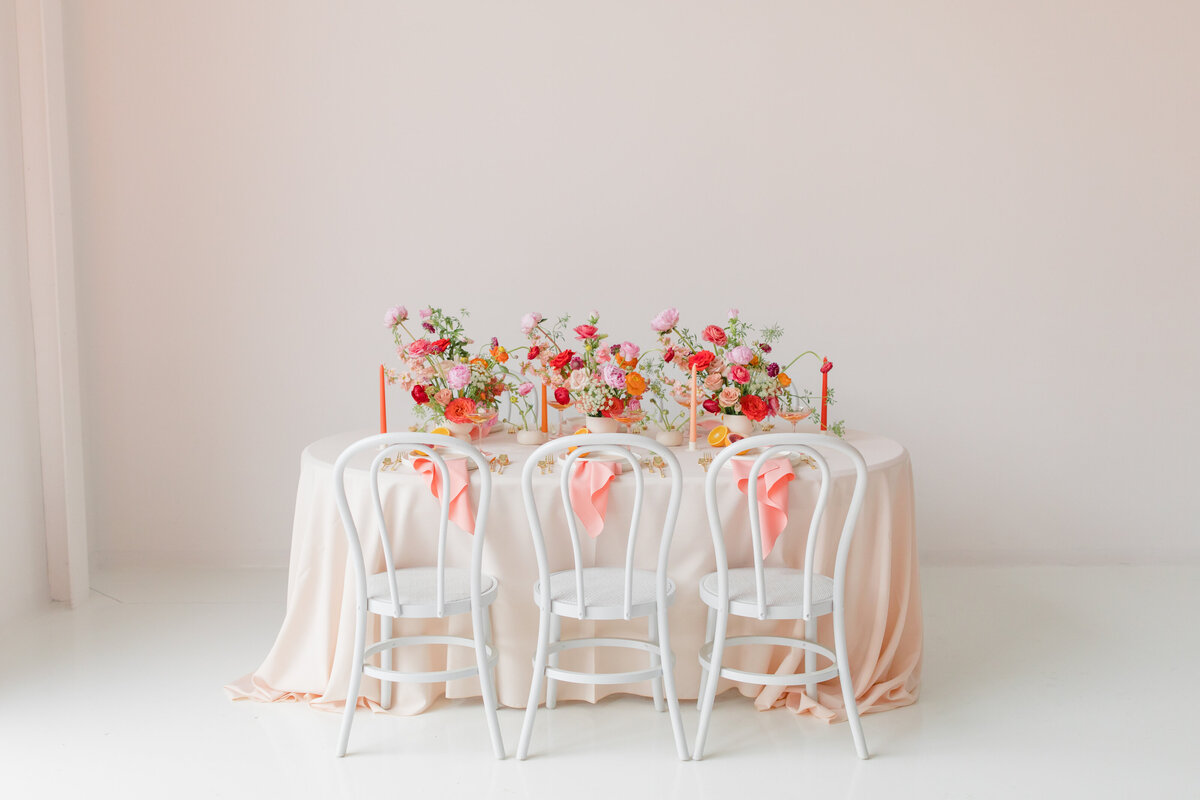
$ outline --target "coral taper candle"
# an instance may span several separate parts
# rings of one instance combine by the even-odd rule
[[[821,370],[822,376],[822,390],[820,420],[820,430],[825,431],[827,427],[828,382],[828,374],[834,365],[823,357]]]
[[[542,433],[548,433],[548,417],[547,388],[545,383],[543,382],[541,386],[541,424],[540,429]]]
[[[379,369],[380,391],[380,433],[387,433],[386,400],[386,382],[385,367],[381,364]]]
[[[690,417],[689,450],[696,451],[697,429],[697,367],[693,365],[691,371],[691,384]]]

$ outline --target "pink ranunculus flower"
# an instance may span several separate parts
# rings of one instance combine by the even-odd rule
[[[427,307],[419,310],[419,315],[422,320],[427,319],[432,316],[432,309]]]
[[[736,387],[730,386],[726,386],[718,396],[718,402],[721,407],[731,407],[739,400],[741,393]]]
[[[471,370],[469,366],[464,364],[455,364],[448,372],[446,377],[447,385],[452,389],[458,390],[464,388],[470,383],[471,377]]]
[[[521,322],[521,329],[524,334],[529,335],[540,323],[544,319],[540,313],[530,312],[523,315]]]
[[[615,364],[610,363],[605,365],[600,368],[600,376],[605,383],[612,388],[617,389],[624,389],[626,376],[625,371]]]
[[[533,384],[530,382],[524,382],[519,385],[518,390],[519,396],[525,396],[529,394],[533,389]]]
[[[735,307],[728,309],[728,315],[730,319],[737,319],[739,316],[739,309]]]
[[[579,391],[585,388],[588,383],[588,372],[581,368],[572,371],[569,376],[567,383],[567,387],[573,392]]]
[[[408,319],[408,310],[402,305],[388,309],[385,315],[384,325],[388,328],[394,327],[399,323]]]
[[[619,350],[620,356],[627,361],[632,361],[638,358],[640,351],[639,346],[629,341],[626,341],[620,344]]]
[[[702,335],[702,339],[718,346],[724,346],[727,342],[727,334],[720,326],[714,325],[708,325],[703,330]]]
[[[424,339],[418,339],[408,345],[408,354],[411,356],[421,357],[430,353],[431,343]]]
[[[652,319],[651,324],[652,329],[659,332],[666,332],[675,328],[679,320],[679,314],[676,308],[672,307],[662,311]]]
[[[734,365],[731,369],[731,378],[738,383],[744,384],[749,382],[750,378],[749,371],[745,366],[739,365]]]
[[[597,351],[596,355],[596,359],[597,363],[602,364],[609,362],[611,360],[611,356],[608,350],[601,349]]]
[[[746,365],[750,363],[754,356],[752,349],[744,345],[740,345],[729,351],[728,356],[729,360],[735,364]]]
[[[575,327],[574,330],[576,337],[580,340],[587,340],[595,337],[597,333],[597,328],[593,325],[585,323]]]
[[[780,402],[778,396],[771,396],[766,399],[767,407],[767,413],[770,417],[778,414],[780,409]]]
[[[444,407],[453,399],[453,393],[448,389],[440,389],[434,396],[434,400],[440,405]]]
[[[725,381],[719,373],[713,373],[708,375],[704,379],[704,388],[710,391],[714,391],[720,388]]]

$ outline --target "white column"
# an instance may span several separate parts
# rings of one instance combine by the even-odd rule
[[[27,242],[37,381],[50,598],[75,606],[87,597],[89,584],[86,506],[81,423],[72,216],[64,73],[61,0],[16,0],[16,13],[22,124]]]

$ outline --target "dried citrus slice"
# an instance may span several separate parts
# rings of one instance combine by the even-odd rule
[[[708,443],[715,447],[722,447],[729,443],[729,429],[723,425],[717,425],[708,433],[707,438]]]

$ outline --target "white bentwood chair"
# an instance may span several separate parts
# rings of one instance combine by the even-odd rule
[[[534,600],[541,613],[533,677],[517,755],[522,760],[527,757],[543,681],[546,685],[546,709],[555,708],[557,681],[588,684],[623,684],[651,680],[656,710],[662,711],[665,693],[679,759],[688,760],[688,751],[680,715],[674,679],[674,657],[669,643],[668,609],[675,597],[675,584],[666,576],[670,547],[682,495],[682,478],[678,461],[669,449],[649,438],[628,434],[586,434],[555,439],[539,447],[528,459],[522,472],[522,488],[538,566],[539,580],[534,587]],[[582,562],[579,531],[569,491],[570,476],[583,453],[612,455],[629,465],[635,489],[624,567],[585,566]],[[542,528],[533,493],[533,472],[536,464],[551,454],[556,456],[574,446],[576,450],[561,457],[560,485],[574,561],[574,568],[551,573]],[[635,568],[633,561],[644,492],[644,479],[638,458],[629,450],[635,446],[661,457],[670,475],[671,491],[662,529],[656,572]],[[564,650],[593,647],[619,647],[646,651],[650,656],[648,669],[618,673],[585,673],[558,668],[558,654]],[[561,639],[561,620],[564,616],[582,620],[630,620],[648,617],[648,639],[602,638]],[[613,531],[601,535],[616,536]]]
[[[390,433],[370,436],[349,446],[336,461],[333,474],[336,500],[349,544],[348,558],[356,579],[356,620],[355,649],[337,755],[345,756],[363,674],[382,680],[381,706],[391,707],[391,682],[428,683],[455,680],[478,675],[488,727],[496,757],[503,760],[505,752],[498,722],[494,672],[497,656],[492,643],[489,608],[498,595],[498,580],[482,573],[481,568],[491,490],[491,477],[486,460],[475,447],[449,436],[424,433]],[[433,461],[440,484],[440,519],[437,544],[437,564],[432,567],[396,568],[380,493],[379,475],[384,459],[398,457],[416,446]],[[450,494],[449,473],[445,458],[453,454],[475,462],[479,496],[469,570],[445,565]],[[348,505],[344,474],[350,461],[361,453],[377,451],[370,469],[372,499],[385,567],[383,572],[367,575],[358,528]],[[474,665],[432,672],[406,673],[392,670],[392,650],[398,646],[443,645],[472,647],[477,655]],[[441,618],[471,613],[473,638],[442,635],[392,637],[392,620]],[[368,613],[380,616],[381,641],[366,648]],[[366,663],[374,654],[380,654],[381,666]]]
[[[702,672],[699,704],[701,715],[693,755],[695,761],[702,758],[719,678],[759,685],[805,685],[809,698],[816,698],[817,683],[838,676],[857,755],[864,759],[869,756],[858,712],[847,656],[845,621],[845,588],[847,557],[867,486],[867,467],[858,449],[829,435],[787,433],[756,436],[752,442],[760,450],[749,473],[747,503],[753,552],[752,567],[729,569],[717,497],[717,485],[725,464],[738,454],[736,447],[728,447],[711,462],[706,481],[706,501],[718,570],[701,578],[700,597],[709,608],[706,642],[698,654]],[[802,570],[764,566],[757,498],[759,473],[768,459],[799,452],[813,458],[821,472],[821,486],[810,526]],[[832,482],[830,468],[820,449],[839,451],[851,460],[857,477],[838,545],[833,578],[814,573],[816,545]],[[755,644],[803,648],[805,672],[792,674],[756,673],[721,666],[726,647]],[[804,620],[805,640],[781,636],[755,635],[726,638],[729,614],[761,620]],[[816,634],[818,617],[833,613],[835,652],[818,644]],[[832,662],[817,670],[817,655]]]

